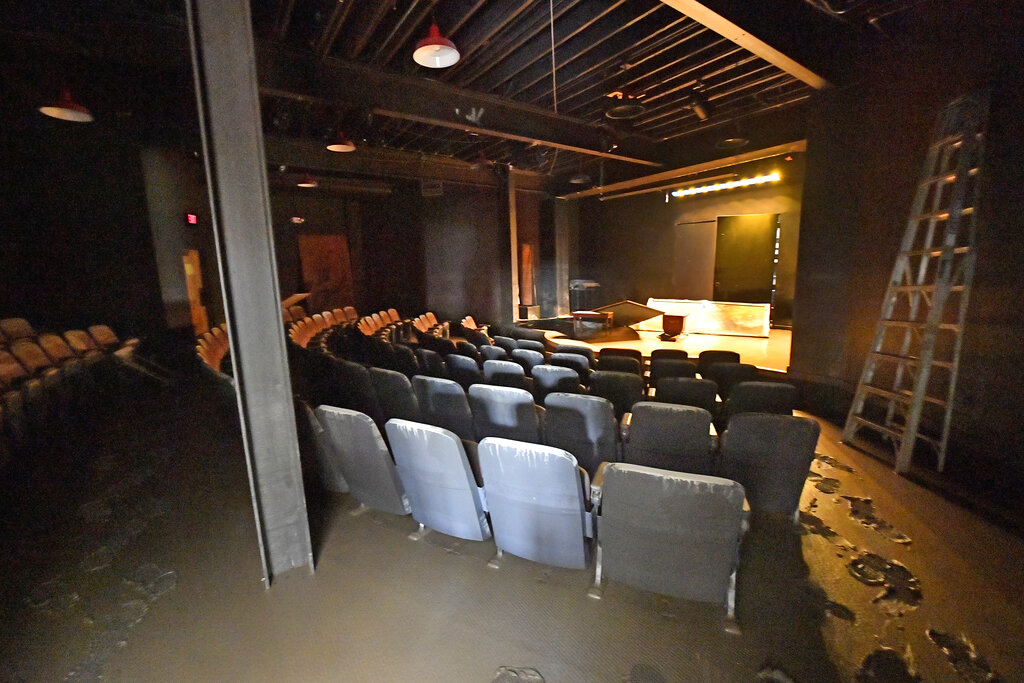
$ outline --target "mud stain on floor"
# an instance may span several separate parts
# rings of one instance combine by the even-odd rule
[[[929,639],[940,648],[961,678],[972,683],[994,683],[1003,681],[1002,677],[991,669],[985,658],[978,653],[973,643],[962,635],[958,636],[934,629],[928,629],[926,633]]]
[[[860,582],[870,586],[883,586],[883,590],[874,598],[873,602],[889,601],[912,609],[919,606],[923,598],[919,580],[900,562],[886,559],[873,553],[866,552],[859,555],[850,561],[847,566],[850,575]]]
[[[850,504],[850,517],[867,527],[875,529],[880,534],[898,544],[908,545],[912,542],[910,538],[895,528],[888,522],[876,515],[871,498],[850,496],[845,495],[841,497]]]
[[[867,655],[855,675],[854,680],[859,682],[880,681],[887,683],[911,683],[923,680],[916,673],[912,664],[909,649],[903,654],[892,648],[884,647],[875,650]]]

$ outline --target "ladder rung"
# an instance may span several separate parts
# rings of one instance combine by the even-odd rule
[[[897,440],[902,439],[903,435],[903,431],[895,426],[892,427],[879,424],[866,419],[860,416],[855,415],[850,418],[861,426],[868,427],[880,432],[888,435]]]
[[[903,327],[923,329],[927,326],[926,322],[896,320],[891,320],[881,319],[879,324],[897,327]],[[952,323],[942,323],[938,326],[940,330],[959,330],[959,326]]]
[[[885,360],[915,366],[920,366],[920,359],[913,356],[904,356],[876,351],[873,351],[869,354],[879,360]],[[931,365],[935,367],[940,367],[946,369],[950,369],[952,365],[951,361],[932,360]]]
[[[910,256],[919,256],[923,255],[932,256],[941,256],[944,250],[941,248],[932,248],[930,249],[910,250],[902,253],[905,255]],[[968,246],[960,246],[952,248],[953,253],[958,255],[968,253],[972,248]]]
[[[950,212],[947,210],[939,210],[941,211],[927,212],[919,214],[913,219],[919,221],[927,219],[935,219],[944,220],[950,218]],[[965,207],[960,211],[960,215],[970,215],[974,212],[973,207]]]
[[[936,149],[948,145],[960,146],[962,143],[963,133],[955,133],[932,143],[931,148]],[[975,137],[978,141],[983,138],[983,134],[979,132]]]
[[[951,183],[956,181],[956,173],[951,172],[949,173],[941,174],[930,177],[924,180],[920,184],[921,187],[925,187],[938,182],[943,181],[949,182]],[[972,167],[968,172],[968,176],[976,176],[978,173],[978,167]]]
[[[899,401],[905,403],[910,403],[913,397],[910,391],[895,392],[870,385],[862,385],[862,390],[868,393],[895,401]],[[924,397],[925,402],[943,407],[947,404],[945,401],[936,397],[928,396]]]
[[[890,290],[897,292],[931,292],[936,290],[937,286],[933,284],[929,285],[892,285]],[[954,285],[950,287],[950,292],[960,292],[964,289],[962,285]]]

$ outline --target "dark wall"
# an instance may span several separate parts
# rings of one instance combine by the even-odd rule
[[[512,317],[510,236],[508,224],[508,196],[506,187],[489,188],[445,183],[443,196],[422,199],[421,206],[425,266],[426,306],[440,318],[458,320],[469,313],[479,322],[510,322]]]
[[[0,229],[0,313],[5,316],[24,316],[39,327],[60,330],[101,322],[109,323],[122,336],[146,334],[163,328],[163,313],[152,245],[138,144],[113,120],[82,124],[59,121],[39,115],[14,129],[8,128],[2,137],[2,164],[5,169],[0,198],[3,225]]]
[[[649,298],[712,298],[712,280],[698,281],[706,274],[713,274],[715,222],[718,216],[772,213],[779,213],[782,230],[774,323],[788,325],[790,320],[796,270],[803,172],[802,155],[796,155],[791,163],[776,158],[770,162],[722,170],[736,173],[743,178],[779,169],[784,179],[779,183],[746,189],[728,190],[703,196],[665,199],[664,193],[658,192],[602,202],[595,198],[580,200],[579,251],[578,277],[596,280],[601,284],[599,305],[630,298],[643,304]],[[680,255],[686,255],[691,267],[677,259]]]
[[[820,409],[842,420],[869,347],[886,286],[904,228],[935,115],[951,98],[991,85],[992,103],[982,183],[977,270],[968,316],[948,460],[951,469],[986,485],[1001,480],[1024,481],[1024,427],[1017,395],[1024,377],[1020,348],[1024,325],[1019,306],[1024,297],[1022,230],[1024,173],[1024,94],[1020,56],[1023,52],[1021,7],[997,2],[950,2],[919,3],[911,15],[913,30],[906,41],[884,45],[860,60],[861,70],[857,84],[819,93],[809,126],[807,178],[804,193],[793,336],[792,371],[819,387]]]

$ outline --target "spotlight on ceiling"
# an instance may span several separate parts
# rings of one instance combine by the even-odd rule
[[[65,88],[61,92],[60,98],[56,102],[39,107],[38,111],[48,116],[66,121],[81,122],[92,122],[94,119],[90,111],[84,106],[74,100],[69,89]]]
[[[716,148],[722,150],[738,150],[744,148],[750,143],[749,139],[739,134],[730,134],[730,135],[719,140],[715,145]]]
[[[454,43],[442,35],[437,24],[433,23],[430,28],[428,35],[419,42],[413,54],[414,61],[422,66],[430,68],[444,68],[454,65],[460,59],[460,54]]]
[[[692,91],[689,95],[689,101],[688,106],[701,121],[705,121],[710,118],[712,107],[705,97],[696,91]]]
[[[568,182],[575,185],[589,185],[592,181],[591,177],[587,174],[581,171],[570,178]]]
[[[314,188],[318,187],[318,182],[310,173],[305,173],[298,181],[296,184],[298,187],[305,188]]]
[[[342,131],[338,131],[333,141],[326,145],[326,149],[333,152],[350,152],[355,151],[356,147],[354,143],[346,137]]]
[[[616,101],[605,112],[605,116],[610,119],[617,120],[627,120],[639,117],[646,112],[646,108],[640,100],[645,95],[642,93],[636,94],[623,89],[608,93],[606,97]]]

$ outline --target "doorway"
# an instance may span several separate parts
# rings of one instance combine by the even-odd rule
[[[747,303],[772,303],[776,281],[776,267],[778,262],[779,214],[751,214],[753,215],[718,216],[715,249],[713,297],[715,301]]]

